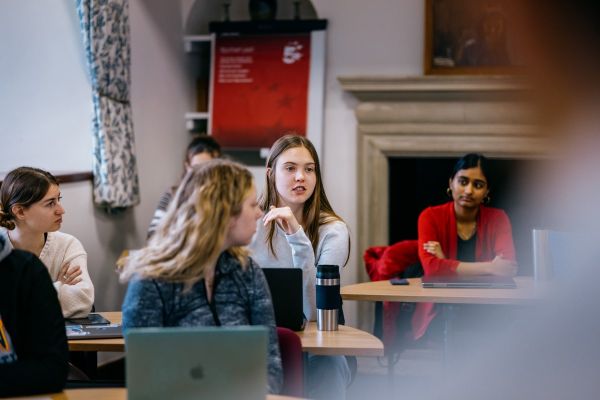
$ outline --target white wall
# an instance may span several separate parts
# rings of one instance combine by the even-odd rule
[[[55,170],[89,170],[91,166],[92,139],[89,128],[92,107],[90,91],[74,2],[70,0],[48,1],[18,0],[1,0],[0,7],[0,146],[2,153],[0,160],[0,171],[6,171],[24,164]]]
[[[79,237],[88,253],[88,264],[96,289],[96,307],[100,310],[120,309],[124,287],[118,283],[114,269],[115,261],[123,249],[139,247],[143,243],[147,226],[162,191],[178,179],[181,172],[183,151],[189,140],[182,116],[191,106],[185,93],[188,84],[184,62],[181,11],[177,3],[158,0],[130,0],[130,17],[132,48],[132,103],[142,204],[120,215],[110,216],[92,207],[91,182],[61,185],[66,213],[62,230]],[[3,0],[0,5],[0,147],[3,151],[0,160],[0,171],[6,171],[20,165],[31,164],[50,170],[91,170],[91,91],[89,86],[74,1],[66,0],[49,2],[29,0]]]
[[[122,249],[142,246],[147,225],[161,192],[180,176],[182,152],[190,138],[184,128],[183,114],[193,108],[189,87],[194,82],[185,67],[186,61],[182,43],[183,20],[180,2],[157,0],[130,0],[130,14],[132,49],[132,103],[142,203],[132,210],[116,216],[108,216],[92,207],[90,183],[63,185],[64,203],[67,210],[63,230],[79,237],[88,251],[91,274],[98,288],[96,304],[100,310],[118,309],[125,288],[119,285],[113,270],[115,260]],[[6,170],[20,164],[34,162],[43,168],[56,169],[55,165],[88,170],[91,145],[88,138],[91,103],[73,1],[66,0],[50,5],[35,0],[3,0],[0,4],[0,111],[0,132],[3,149],[8,142],[13,149],[8,159],[5,151],[0,159],[0,170]],[[352,242],[356,244],[357,214],[355,100],[341,90],[337,77],[341,75],[370,74],[421,75],[422,67],[424,4],[423,0],[312,0],[320,18],[329,19],[327,54],[323,166],[326,189],[334,208],[348,223],[352,232]],[[358,270],[364,268],[360,256],[363,250],[353,246],[354,252],[342,279],[344,284],[355,282]],[[355,302],[345,304],[349,322],[356,321]],[[46,135],[52,139],[52,143],[44,142]],[[188,10],[191,1],[183,0]]]

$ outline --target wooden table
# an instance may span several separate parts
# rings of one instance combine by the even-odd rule
[[[514,277],[518,288],[512,289],[495,289],[487,288],[483,289],[467,288],[423,288],[421,284],[421,278],[409,279],[409,285],[392,285],[388,280],[362,283],[345,286],[341,288],[341,295],[344,300],[408,302],[418,303],[423,302],[441,303],[441,316],[443,320],[443,335],[444,365],[449,357],[449,352],[452,347],[454,326],[452,322],[454,318],[454,308],[456,304],[505,305],[519,305],[532,304],[542,298],[545,286],[534,283],[533,278],[529,277]],[[390,378],[393,375],[393,366],[388,370]]]
[[[296,332],[301,339],[303,351],[318,355],[337,355],[360,356],[382,356],[384,352],[383,343],[376,337],[364,331],[344,325],[338,325],[338,331],[319,331],[316,326],[316,322],[309,322],[303,331]]]
[[[409,279],[409,285],[391,285],[388,280],[383,281],[367,282],[345,286],[341,288],[341,296],[345,300],[408,302],[430,302],[448,304],[524,304],[538,300],[541,296],[543,288],[535,285],[532,277],[514,277],[517,289],[502,289],[448,288],[422,288],[420,278]]]
[[[338,331],[333,331],[329,332],[317,330],[315,322],[309,322],[304,331],[296,332],[301,339],[303,351],[319,355],[375,356],[379,356],[383,355],[383,343],[376,337],[364,331],[354,328],[340,325]],[[106,351],[121,352],[125,351],[124,338],[118,338],[116,339],[90,339],[68,340],[69,350],[74,351]],[[122,316],[122,312],[102,312],[100,313],[112,323],[121,323]]]
[[[127,400],[127,388],[95,388],[93,389],[68,389],[60,393],[13,398],[8,399],[19,400],[43,400],[47,399],[56,400]],[[265,398],[268,400],[291,400],[298,399],[300,398],[278,395],[269,395]]]

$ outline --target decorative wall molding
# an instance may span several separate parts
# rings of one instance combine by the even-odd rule
[[[408,77],[384,76],[345,76],[337,77],[343,89],[351,93],[361,101],[405,99],[409,100],[433,98],[442,99],[458,99],[456,98],[482,100],[488,97],[498,98],[503,96],[527,93],[529,87],[525,81],[516,77],[500,76],[430,76]]]
[[[71,183],[86,181],[93,181],[93,175],[91,171],[81,171],[79,172],[51,172],[53,174],[60,184]],[[6,175],[6,172],[0,172],[0,187]]]

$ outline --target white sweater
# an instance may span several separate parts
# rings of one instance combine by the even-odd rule
[[[349,254],[349,233],[346,224],[340,221],[336,221],[323,225],[319,229],[319,240],[315,256],[311,242],[302,228],[292,235],[288,235],[277,225],[273,239],[273,245],[276,255],[272,254],[266,241],[268,227],[264,227],[261,218],[257,222],[257,231],[249,247],[254,261],[263,268],[281,268],[286,267],[301,268],[303,272],[303,284],[304,288],[303,295],[303,308],[305,316],[311,321],[316,320],[316,265],[325,264],[344,266]]]
[[[40,259],[48,269],[51,278],[58,295],[64,317],[82,317],[87,315],[91,310],[94,300],[94,288],[87,267],[87,255],[80,241],[73,236],[62,232],[48,232],[46,242],[39,256]],[[82,281],[74,285],[67,285],[60,282],[58,277],[61,267],[66,263],[70,263],[71,266],[79,266],[81,270],[81,275]]]

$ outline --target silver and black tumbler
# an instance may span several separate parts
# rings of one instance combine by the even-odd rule
[[[316,288],[317,324],[318,330],[325,331],[332,331],[338,329],[338,311],[341,305],[340,288],[340,279],[339,266],[335,265],[317,265]]]

